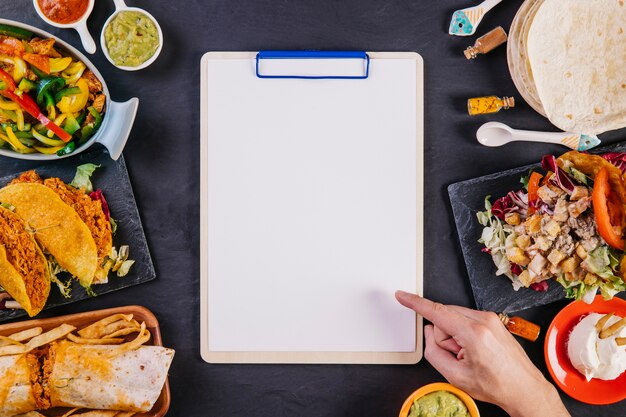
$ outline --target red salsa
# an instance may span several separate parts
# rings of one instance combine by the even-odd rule
[[[80,19],[86,12],[89,4],[89,0],[37,0],[41,10],[47,18],[57,23],[64,24],[72,23]]]

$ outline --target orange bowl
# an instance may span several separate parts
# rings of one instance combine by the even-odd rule
[[[594,378],[587,382],[583,375],[574,368],[570,361],[567,350],[567,345],[571,331],[578,322],[585,316],[591,313],[605,314],[613,312],[622,317],[626,317],[626,301],[616,297],[605,302],[601,295],[597,295],[591,304],[587,304],[582,301],[575,301],[569,304],[556,315],[546,333],[545,339],[544,352],[547,367],[553,379],[562,390],[571,397],[577,400],[588,404],[599,405],[612,404],[626,399],[626,372],[614,380],[606,381]]]
[[[409,412],[412,405],[415,400],[433,392],[440,391],[446,391],[455,395],[465,404],[471,417],[481,417],[477,406],[473,399],[466,393],[458,388],[448,383],[432,383],[422,387],[413,392],[405,401],[400,412],[399,417],[408,417]]]

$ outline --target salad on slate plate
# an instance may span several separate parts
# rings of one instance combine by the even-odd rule
[[[626,224],[626,187],[625,183],[626,153],[609,153],[602,155],[594,155],[572,151],[557,158],[551,155],[544,156],[542,160],[543,171],[532,171],[521,179],[521,190],[513,191],[491,203],[489,195],[485,200],[485,211],[477,213],[478,220],[484,227],[479,243],[484,245],[483,251],[490,254],[497,268],[496,275],[505,275],[510,278],[514,289],[525,287],[544,292],[548,287],[547,280],[554,279],[564,287],[567,298],[580,299],[590,303],[599,289],[605,299],[610,299],[617,293],[626,289],[626,265],[624,231]]]

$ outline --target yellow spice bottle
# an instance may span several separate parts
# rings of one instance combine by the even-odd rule
[[[474,115],[495,113],[503,109],[508,109],[514,107],[515,103],[513,97],[505,97],[501,98],[494,96],[488,96],[484,97],[468,98],[468,111],[469,115]]]

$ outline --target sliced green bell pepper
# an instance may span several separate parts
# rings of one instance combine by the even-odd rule
[[[56,103],[57,103],[64,97],[70,95],[78,94],[81,93],[80,88],[78,87],[69,87],[64,89],[63,89],[56,93],[54,97],[55,104]]]
[[[37,95],[36,100],[39,105],[43,107],[45,98],[46,107],[50,100],[54,106],[54,94],[58,91],[65,86],[65,80],[61,77],[47,77],[42,79],[39,83],[37,90]],[[48,95],[50,97],[45,97]]]
[[[72,153],[75,149],[76,148],[75,141],[71,140],[73,141],[68,142],[66,146],[56,152],[57,156],[63,156]]]
[[[18,89],[22,91],[28,91],[35,90],[38,88],[38,84],[26,78],[22,78],[22,79],[18,85]]]
[[[3,24],[0,24],[0,35],[9,36],[14,37],[19,39],[30,40],[34,35],[33,33],[25,29],[20,28],[7,25]]]
[[[80,125],[77,121],[76,118],[74,118],[72,114],[67,114],[63,128],[65,131],[72,135],[73,134],[80,129]]]

